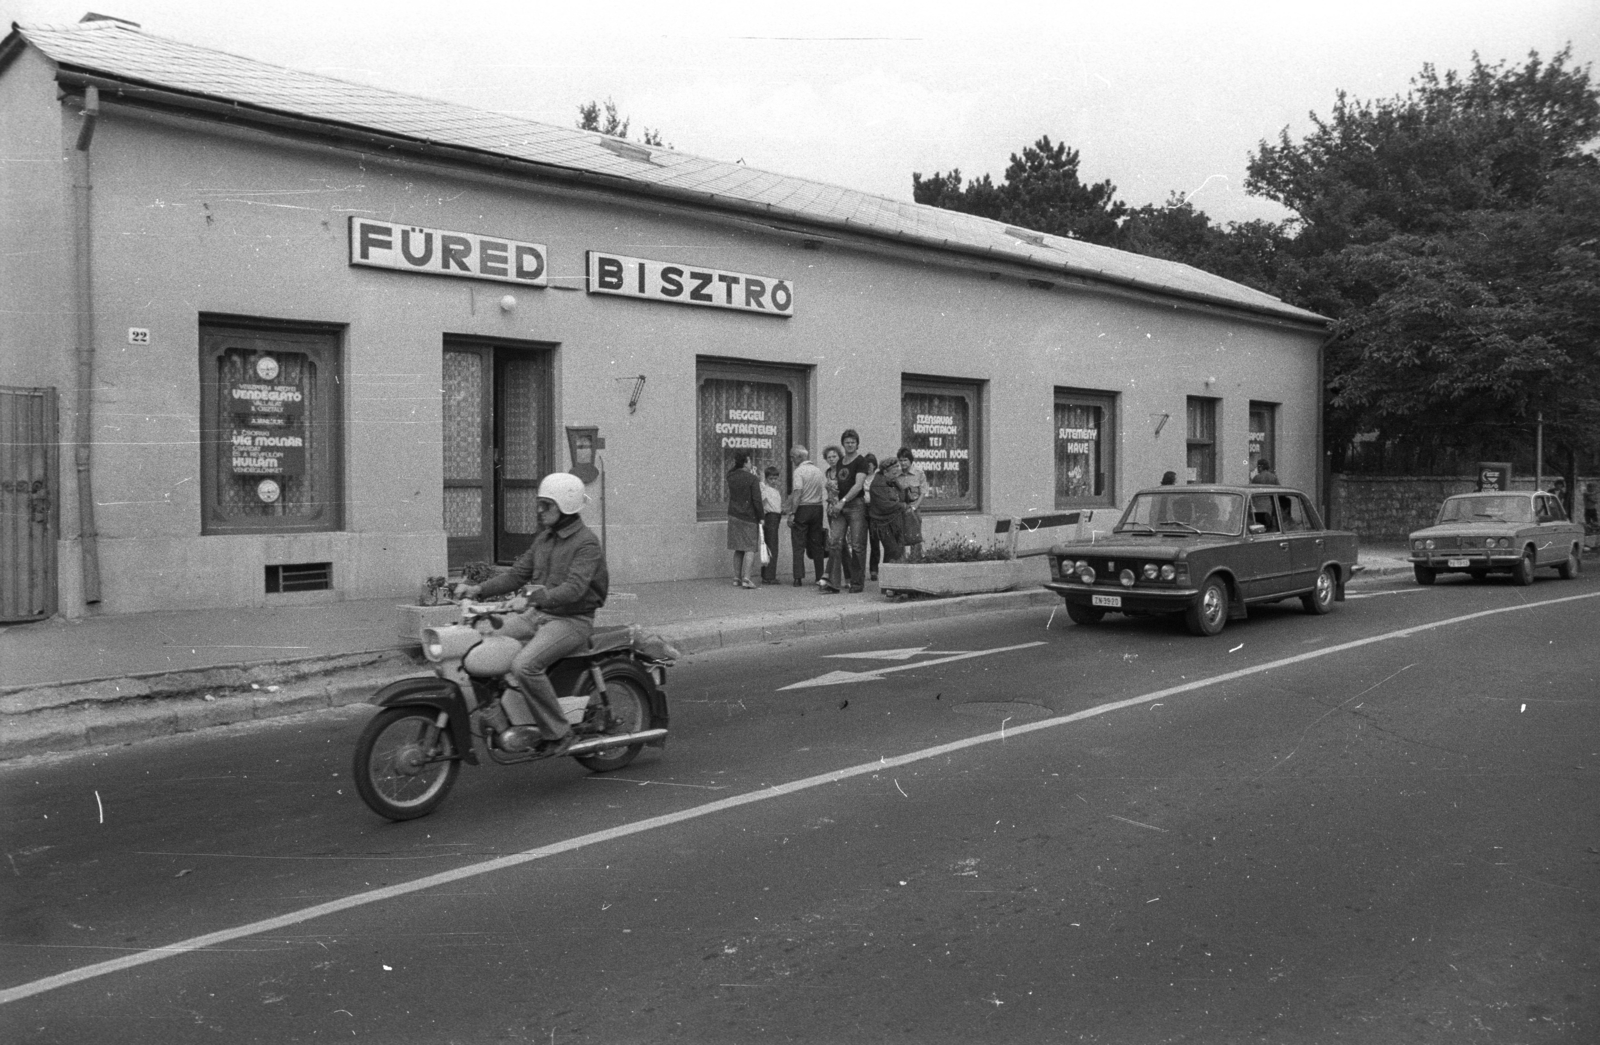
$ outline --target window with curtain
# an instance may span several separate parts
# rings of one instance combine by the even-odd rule
[[[1057,389],[1054,411],[1055,485],[1055,506],[1061,508],[1113,505],[1114,448],[1115,444],[1114,417],[1115,398],[1112,394]]]
[[[981,484],[979,446],[981,389],[977,383],[946,381],[929,378],[904,378],[902,382],[902,443],[912,450],[915,463],[925,476],[924,495],[921,505],[923,511],[977,511]],[[877,453],[880,458],[899,449],[891,447]]]

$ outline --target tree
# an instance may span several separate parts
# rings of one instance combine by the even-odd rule
[[[629,117],[621,116],[614,101],[608,96],[603,104],[594,100],[578,106],[579,118],[576,125],[579,130],[593,131],[614,137],[626,139],[631,122]],[[659,129],[644,128],[642,140],[645,145],[669,148],[673,147],[664,141]]]
[[[1003,183],[995,185],[988,174],[963,184],[959,168],[946,173],[936,172],[924,179],[919,172],[912,175],[914,201],[978,215],[1030,230],[1106,244],[1116,241],[1119,223],[1127,215],[1127,205],[1115,199],[1116,189],[1109,180],[1086,186],[1079,177],[1080,153],[1044,136],[1019,154],[1012,154]]]
[[[1596,356],[1600,311],[1595,282],[1600,276],[1600,166],[1586,146],[1600,134],[1600,100],[1586,68],[1572,68],[1568,48],[1545,64],[1535,52],[1522,66],[1486,65],[1477,57],[1464,77],[1425,66],[1405,95],[1376,102],[1355,101],[1341,91],[1328,120],[1312,114],[1313,130],[1301,141],[1262,142],[1249,161],[1247,188],[1295,211],[1276,273],[1283,297],[1336,319],[1327,359],[1330,443],[1337,451],[1355,432],[1376,433],[1380,442],[1416,450],[1413,466],[1512,455],[1527,460],[1533,419],[1545,415],[1547,439],[1571,454],[1600,450],[1600,360]]]

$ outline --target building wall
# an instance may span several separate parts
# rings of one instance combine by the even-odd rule
[[[906,373],[984,381],[979,513],[929,517],[926,533],[992,533],[992,517],[1053,508],[1053,398],[1057,386],[1116,393],[1116,499],[1184,465],[1185,396],[1219,397],[1219,479],[1246,480],[1248,401],[1278,402],[1277,472],[1286,483],[1315,486],[1318,334],[1128,294],[1030,286],[1021,272],[934,254],[785,230],[658,203],[493,179],[108,106],[94,143],[98,349],[96,473],[106,610],[263,604],[262,565],[282,561],[334,561],[336,599],[410,593],[422,577],[443,572],[441,421],[442,342],[446,335],[494,336],[555,345],[555,418],[558,425],[595,424],[606,439],[604,516],[614,585],[726,573],[722,522],[698,520],[694,489],[698,355],[812,367],[807,435],[815,452],[847,426],[860,429],[864,450],[891,454],[900,443],[900,380]],[[198,340],[202,313],[342,324],[345,518],[341,533],[201,537]],[[346,226],[351,215],[548,244],[549,289],[349,267]],[[795,314],[789,319],[584,294],[584,252],[590,249],[787,278],[795,285]],[[636,413],[627,409],[636,376],[648,377]],[[127,327],[149,329],[149,345],[128,345]],[[586,516],[598,529],[600,485]]]

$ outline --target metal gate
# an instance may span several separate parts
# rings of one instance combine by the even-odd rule
[[[56,538],[58,526],[56,478],[58,474],[56,389],[0,388],[0,623],[51,617],[57,610]]]

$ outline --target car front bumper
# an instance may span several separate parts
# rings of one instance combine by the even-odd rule
[[[1157,589],[1116,587],[1056,581],[1045,584],[1046,588],[1062,596],[1066,602],[1116,612],[1146,612],[1153,613],[1180,612],[1186,610],[1198,594],[1198,589],[1187,587]],[[1114,605],[1094,601],[1096,597],[1118,600]]]
[[[1445,572],[1453,570],[1493,570],[1514,568],[1523,556],[1519,549],[1498,549],[1492,552],[1483,549],[1447,551],[1435,550],[1414,554],[1408,560],[1415,565]]]

